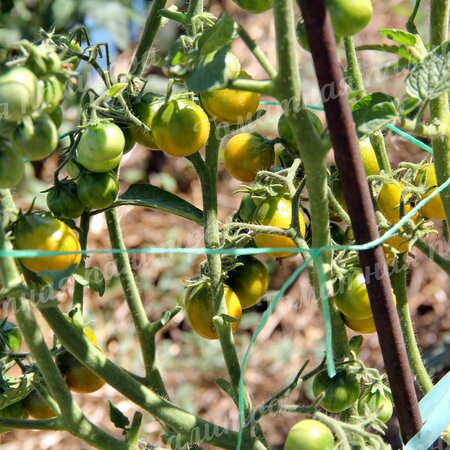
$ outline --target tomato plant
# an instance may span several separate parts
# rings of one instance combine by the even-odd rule
[[[296,423],[290,430],[287,437],[284,447],[284,450],[331,450],[335,448],[333,435],[330,429],[326,425],[316,420],[310,419],[306,419]]]
[[[366,414],[367,412],[376,414],[377,418],[382,422],[385,423],[389,421],[393,414],[393,407],[392,402],[388,394],[381,390],[376,388],[373,389],[367,388],[358,402],[358,412],[362,415]]]

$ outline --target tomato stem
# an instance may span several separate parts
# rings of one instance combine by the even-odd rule
[[[416,339],[408,304],[406,284],[407,269],[406,258],[406,252],[399,255],[396,269],[391,274],[391,279],[394,291],[397,301],[397,309],[404,338],[408,357],[411,369],[416,377],[420,388],[424,394],[428,393],[433,387],[432,381],[424,365]]]
[[[421,239],[417,239],[415,243],[415,247],[416,247],[426,256],[430,259],[450,276],[450,261],[440,254],[430,245]]]
[[[90,216],[88,212],[84,212],[81,217],[80,222],[80,230],[79,239],[81,250],[86,250],[88,237],[89,229]],[[81,313],[83,312],[84,286],[76,281],[75,281],[73,297],[72,304],[78,308]],[[81,261],[79,265],[78,270],[85,271],[86,256],[82,255]]]

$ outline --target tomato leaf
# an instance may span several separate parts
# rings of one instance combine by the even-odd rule
[[[122,429],[126,429],[130,423],[129,419],[110,401],[109,402],[109,410],[111,422],[118,428]]]
[[[198,48],[200,55],[205,55],[214,51],[222,49],[222,48],[231,44],[234,38],[235,32],[235,23],[227,14],[222,13],[214,25],[204,31],[198,42]]]
[[[119,95],[126,89],[127,85],[127,83],[115,83],[110,89],[109,87],[108,95],[113,98],[118,96]]]
[[[203,224],[203,212],[192,204],[181,198],[176,195],[154,186],[146,184],[135,184],[130,186],[128,190],[119,197],[114,206],[130,205],[135,206],[139,206],[156,209],[176,215],[192,221],[200,225]]]
[[[18,402],[28,396],[28,395],[33,389],[31,382],[35,374],[29,373],[17,379],[12,379],[8,377],[4,377],[2,380],[2,388],[6,390],[0,395],[0,410],[10,405]]]
[[[385,28],[379,30],[379,34],[380,34],[388,39],[401,44],[408,46],[415,46],[421,39],[419,35],[414,34],[398,29]]]
[[[392,53],[411,62],[416,62],[418,58],[414,58],[410,53],[406,47],[386,44],[378,44],[374,45],[365,45],[359,46],[355,49],[359,51],[367,50],[382,51],[380,52]]]
[[[82,271],[77,271],[73,276],[76,281],[83,286],[88,287],[92,290],[98,293],[101,298],[104,294],[106,287],[105,279],[102,272],[98,268],[94,267],[90,267]]]
[[[208,90],[221,88],[225,86],[227,82],[226,75],[225,77],[226,64],[225,60],[229,47],[223,47],[222,49],[216,52],[211,60],[206,60],[205,62],[201,62],[191,74],[187,77],[186,81],[188,90],[196,92],[203,92]]]
[[[411,113],[416,109],[419,107],[420,103],[421,103],[419,99],[409,97],[402,101],[402,102],[399,107],[399,111],[401,116],[406,116]]]
[[[363,136],[371,133],[382,128],[395,119],[398,115],[396,101],[393,97],[378,92],[366,96],[353,105],[353,117],[355,122],[358,135]]]
[[[412,97],[427,101],[435,99],[441,95],[450,91],[450,41],[448,41],[436,48],[423,59],[411,72],[406,81],[406,91]]]

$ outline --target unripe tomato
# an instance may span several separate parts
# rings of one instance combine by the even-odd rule
[[[146,93],[134,107],[135,114],[147,127],[151,128],[153,119],[156,113],[163,104],[161,97]],[[159,148],[155,141],[151,131],[147,133],[133,124],[130,128],[130,134],[135,141],[143,146],[151,149],[158,150]]]
[[[232,124],[237,124],[242,123],[248,120],[254,115],[258,108],[260,101],[260,94],[252,92],[225,88],[201,93],[200,97],[202,105],[211,117],[220,122],[226,122]],[[240,78],[249,79],[253,79],[248,73],[241,71]]]
[[[430,163],[423,166],[423,167],[419,172],[416,178],[415,182],[419,185],[419,184],[423,185],[426,189],[434,187],[422,196],[422,200],[428,197],[435,191],[438,184],[436,177],[435,169],[434,164]],[[427,218],[437,220],[445,220],[445,213],[440,195],[435,196],[435,197],[428,201],[429,202],[420,209],[421,213]]]
[[[22,401],[20,401],[15,403],[11,404],[0,410],[0,417],[7,419],[27,419],[27,413],[25,409]],[[0,427],[0,433],[4,433],[12,431],[12,428]]]
[[[58,136],[57,129],[54,123],[47,114],[44,114],[33,120],[33,127],[29,128],[24,126],[17,127],[14,133],[12,142],[13,148],[31,161],[37,161],[49,157],[57,147],[58,143]]]
[[[80,169],[76,161],[71,159],[72,160],[67,161],[65,167],[68,174],[71,178],[76,179],[80,176]]]
[[[26,116],[31,114],[32,110],[37,106],[36,102],[37,92],[37,78],[30,70],[24,67],[17,67],[6,70],[0,77],[0,118],[12,122],[19,122]]]
[[[315,376],[313,383],[313,391],[315,396],[318,396],[324,392],[324,396],[319,405],[328,412],[339,413],[347,409],[357,401],[360,393],[360,388],[358,380],[355,375],[345,371],[340,371],[332,378],[329,377],[325,370]]]
[[[359,270],[356,273],[352,274],[350,280],[346,280],[345,287],[338,284],[336,286],[338,291],[333,298],[335,304],[342,313],[349,317],[361,320],[373,316],[364,276]]]
[[[297,39],[302,48],[308,51],[309,53],[310,49],[310,48],[308,39],[305,27],[304,21],[301,20],[297,23],[296,30]],[[339,35],[335,33],[335,40],[337,45],[339,45],[342,41],[342,36]]]
[[[0,140],[0,189],[9,189],[14,187],[19,184],[23,177],[25,172],[25,165],[22,158],[22,155],[13,149],[7,141]]]
[[[354,331],[358,333],[366,334],[370,334],[376,332],[376,328],[373,316],[371,316],[365,319],[356,319],[343,315],[342,316],[344,321],[347,326]]]
[[[15,324],[11,322],[7,321],[3,325],[0,329],[0,335],[1,333],[0,342],[0,353],[8,352],[14,353],[18,352],[21,346],[22,342],[22,336],[19,330]]]
[[[80,244],[73,230],[64,223],[52,217],[46,215],[28,214],[21,217],[16,223],[14,229],[14,248],[18,250],[32,250],[69,252],[81,250]],[[81,261],[81,254],[72,254],[70,255],[61,255],[44,257],[24,258],[20,258],[21,263],[29,270],[36,273],[43,271],[60,271],[68,269],[72,265],[78,266]]]
[[[186,293],[184,304],[189,322],[194,331],[202,337],[211,340],[218,339],[218,335],[213,323],[214,311],[214,307],[209,283],[204,283],[197,286],[189,288]],[[242,310],[241,305],[237,296],[228,286],[224,286],[224,292],[227,309],[227,314],[237,320],[229,324],[234,332],[238,328],[242,314]]]
[[[83,172],[78,181],[77,188],[78,197],[83,205],[88,209],[101,209],[106,208],[112,204],[117,197],[119,189],[119,183],[116,174],[112,171],[101,173]]]
[[[284,445],[284,450],[334,450],[334,437],[330,429],[326,425],[316,420],[310,419],[306,419],[298,422],[291,428],[288,434],[287,439]]]
[[[292,218],[292,206],[291,201],[280,197],[272,197],[266,199],[260,203],[253,217],[253,223],[257,223],[263,225],[289,229]],[[254,237],[254,241],[257,247],[264,248],[295,248],[296,246],[293,240],[289,237],[269,234],[259,234]],[[304,219],[300,212],[299,219],[301,236],[305,236],[306,230]],[[290,256],[291,252],[283,252],[275,251],[268,254],[276,258]]]
[[[272,0],[233,0],[239,7],[250,13],[257,14],[267,11],[272,8]]]
[[[34,418],[42,420],[49,419],[56,417],[56,414],[53,410],[34,389],[24,400],[24,406],[29,415]]]
[[[57,129],[59,129],[62,124],[63,120],[63,113],[62,108],[58,105],[50,114],[49,112],[49,116],[54,123]]]
[[[70,390],[79,393],[92,393],[98,390],[105,385],[105,381],[93,372],[72,355],[67,352],[62,352],[56,356],[56,362]],[[99,349],[95,335],[89,327],[85,327],[84,333],[88,340]]]
[[[338,34],[347,37],[356,34],[364,29],[370,21],[373,13],[373,9],[371,0],[327,0],[327,4],[329,9],[334,30]]]
[[[369,137],[360,141],[359,142],[360,153],[362,158],[364,168],[367,176],[378,175],[381,171],[377,160],[375,152],[372,146]]]
[[[125,144],[125,138],[121,129],[116,125],[112,123],[99,122],[91,125],[85,130],[81,137],[76,150],[76,158],[81,165],[92,172],[101,173],[110,171],[118,166],[122,157]]]
[[[284,113],[280,115],[277,126],[278,133],[281,138],[285,142],[292,148],[297,148],[297,147],[291,127],[287,117]],[[308,116],[313,126],[319,135],[323,132],[323,125],[320,119],[317,115],[307,109],[305,112]]]
[[[393,182],[383,184],[381,189],[377,198],[377,203],[380,210],[389,222],[393,224],[397,223],[400,219],[400,205],[402,193],[404,186],[402,183],[395,180],[390,180]],[[407,195],[405,199],[404,212],[406,214],[413,208],[408,204],[406,202],[412,195]],[[412,219],[415,222],[419,220],[419,215],[415,214]]]
[[[65,84],[60,82],[54,74],[39,81],[40,87],[43,91],[43,104],[41,107],[44,112],[49,113],[53,112],[60,104],[64,97],[64,92]]]
[[[77,186],[75,182],[71,180],[63,180],[49,190],[47,194],[47,204],[50,211],[57,217],[68,219],[74,219],[81,216],[81,215],[85,209],[85,207],[78,198],[77,190]]]
[[[130,128],[122,127],[121,129],[123,133],[125,140],[125,144],[123,152],[123,155],[127,153],[135,146],[136,142],[131,133]]]
[[[233,177],[241,181],[247,182],[254,181],[256,174],[262,170],[268,170],[273,165],[274,159],[274,152],[273,145],[258,133],[240,133],[235,135],[226,143],[224,151],[224,159],[226,168]]]
[[[27,68],[29,68],[34,74],[40,78],[59,72],[61,68],[61,61],[57,53],[49,48],[35,47],[36,52],[35,54],[31,53],[26,63]]]
[[[228,51],[225,56],[225,65],[224,76],[226,80],[229,80],[238,78],[241,71],[241,66],[239,61],[237,57],[230,51]],[[215,57],[218,51],[208,53],[205,57],[201,59],[201,64],[205,65],[213,62]]]
[[[165,152],[173,156],[188,156],[194,154],[204,147],[207,142],[209,137],[210,127],[209,119],[201,107],[191,101],[183,99],[172,99],[160,107],[153,119],[152,124],[152,133],[157,146]]]
[[[370,389],[366,389],[362,396],[358,402],[358,412],[361,416],[367,414],[367,412],[372,413],[376,413],[377,417],[381,422],[385,423],[389,421],[393,414],[393,405],[391,400],[388,395],[379,390],[372,393]]]
[[[236,262],[244,264],[239,266],[228,272],[228,277],[227,284],[238,297],[243,310],[253,306],[264,296],[268,289],[269,285],[269,274],[266,265],[256,258],[252,256],[243,256],[237,258]]]

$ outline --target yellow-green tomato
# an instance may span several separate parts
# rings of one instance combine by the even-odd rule
[[[213,322],[214,315],[214,307],[209,283],[204,283],[187,289],[184,304],[188,319],[194,331],[199,335],[204,338],[212,340],[218,339],[218,335]],[[230,324],[233,331],[235,331],[239,325],[242,314],[242,308],[238,297],[228,286],[224,286],[224,292],[228,315],[237,320]]]
[[[9,405],[5,407],[0,410],[0,418],[11,419],[26,419],[28,414],[24,407],[23,401],[20,401]],[[0,433],[5,433],[13,430],[10,428],[4,427],[0,427]]]
[[[427,192],[422,197],[422,199],[428,198],[436,189],[438,185],[436,177],[435,168],[433,163],[430,163],[423,166],[416,177],[416,183],[423,185]],[[445,213],[440,195],[437,195],[428,201],[420,210],[425,217],[436,220],[443,220],[446,218]]]
[[[369,23],[372,17],[373,9],[371,0],[327,0],[327,5],[330,13],[334,31],[339,35],[346,37],[354,35],[363,30]]]
[[[322,423],[313,419],[306,419],[300,421],[291,428],[289,432],[284,446],[284,450],[334,450],[334,437],[330,429]]]
[[[100,173],[107,172],[117,167],[122,157],[125,144],[125,138],[121,129],[116,124],[104,122],[99,122],[89,126],[83,133],[78,144],[76,151],[76,158],[81,165],[92,172]]]
[[[264,296],[268,289],[270,280],[268,270],[265,264],[253,256],[244,256],[237,258],[236,262],[242,264],[228,272],[228,278],[227,283],[232,290],[237,294],[243,310],[253,306]]]
[[[393,414],[393,405],[391,400],[387,394],[378,389],[372,392],[370,388],[367,388],[358,402],[358,412],[360,415],[364,415],[368,413],[376,414],[377,417],[381,422],[385,423],[389,421]]]
[[[28,214],[21,217],[16,223],[14,229],[14,249],[21,250],[57,251],[66,252],[79,252],[81,248],[80,244],[73,230],[64,223],[48,215]],[[23,265],[29,270],[36,273],[44,271],[60,271],[68,269],[71,265],[78,266],[81,261],[81,254],[68,254],[66,255],[42,256],[31,258],[20,258]]]
[[[292,218],[292,204],[290,200],[280,197],[270,197],[261,202],[258,206],[253,216],[253,223],[285,229],[289,229]],[[264,248],[295,248],[296,246],[294,242],[291,238],[274,234],[263,234],[255,235],[254,240],[257,247]],[[289,251],[275,251],[267,254],[277,258],[290,256],[292,253]],[[300,231],[303,237],[306,231],[305,220],[300,212],[299,217]]]
[[[24,400],[24,405],[26,410],[31,417],[42,420],[46,419],[50,419],[57,416],[53,410],[34,389]]]
[[[369,137],[360,141],[359,142],[359,146],[364,168],[367,176],[378,175],[381,171],[377,160],[375,152],[372,146]]]
[[[25,165],[21,153],[17,152],[7,141],[0,140],[0,189],[11,189],[20,183],[25,173]]]
[[[224,155],[225,166],[229,173],[235,178],[241,181],[247,182],[254,181],[256,174],[262,170],[268,170],[273,165],[274,159],[274,150],[273,145],[258,133],[239,133],[234,136],[225,144]]]
[[[247,91],[240,91],[233,89],[225,88],[201,93],[200,97],[202,105],[209,115],[219,122],[224,122],[232,124],[237,124],[242,123],[248,120],[254,115],[258,108],[260,101],[260,94]],[[253,79],[248,73],[241,71],[239,77],[246,79]]]
[[[194,154],[204,147],[208,140],[210,129],[210,125],[208,117],[201,107],[189,100],[183,99],[172,99],[161,106],[155,115],[152,121],[152,135],[158,147],[165,152],[173,156],[188,156]]]

